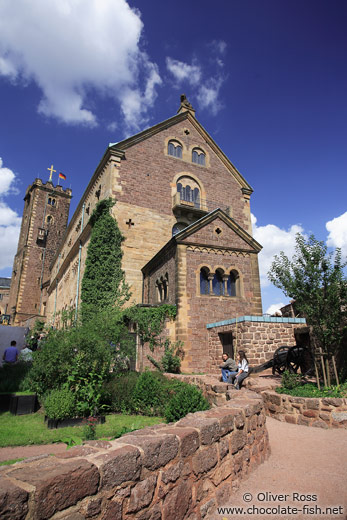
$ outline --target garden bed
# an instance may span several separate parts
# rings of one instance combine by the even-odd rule
[[[85,424],[87,419],[87,418],[83,417],[79,417],[77,418],[57,419],[53,419],[45,418],[45,420],[49,429],[53,429],[69,427],[80,426]],[[98,417],[94,417],[96,425],[97,424],[104,424],[106,419],[105,420],[105,416],[96,416]]]

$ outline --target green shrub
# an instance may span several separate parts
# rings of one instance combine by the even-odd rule
[[[179,341],[171,345],[170,340],[166,340],[164,346],[164,353],[160,361],[156,361],[152,356],[148,355],[147,357],[152,364],[161,372],[174,373],[180,373],[181,361],[184,356],[184,352],[182,346],[183,342]]]
[[[303,375],[299,374],[292,373],[287,370],[282,375],[281,385],[283,388],[292,389],[303,385]]]
[[[48,418],[53,419],[64,419],[74,417],[76,414],[76,404],[75,397],[73,392],[66,388],[62,389],[55,389],[48,393],[44,400],[44,404],[45,412]]]
[[[210,408],[209,404],[203,396],[201,391],[194,386],[186,384],[182,384],[181,388],[177,392],[170,400],[165,410],[165,417],[167,422],[174,422],[185,416],[189,413],[199,411],[206,410]]]
[[[138,379],[140,375],[136,372],[128,372],[126,373],[113,376],[111,380],[104,385],[105,401],[113,412],[128,413],[135,413],[136,407],[133,394]]]
[[[24,381],[30,369],[30,364],[25,362],[19,362],[14,364],[4,364],[0,369],[0,392],[4,393],[7,392],[14,392],[24,390],[26,389]]]
[[[154,376],[152,372],[147,370],[141,374],[137,381],[133,394],[134,403],[138,411],[148,415],[155,415],[159,414],[162,407],[162,387],[157,377]]]

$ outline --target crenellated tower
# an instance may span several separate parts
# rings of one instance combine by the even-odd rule
[[[17,250],[14,260],[9,300],[8,311],[11,315],[11,325],[27,325],[34,319],[44,317],[46,306],[45,286],[50,277],[50,265],[62,240],[67,227],[71,197],[71,189],[63,189],[61,185],[54,186],[51,180],[45,183],[38,178],[27,188],[24,200],[24,207],[22,221]]]

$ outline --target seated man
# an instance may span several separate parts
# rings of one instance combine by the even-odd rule
[[[224,352],[222,356],[223,362],[220,366],[222,373],[222,381],[224,382],[228,382],[228,378],[231,373],[237,371],[237,365],[234,359],[230,358],[228,354]]]

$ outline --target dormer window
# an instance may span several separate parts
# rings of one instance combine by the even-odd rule
[[[180,143],[176,141],[170,141],[168,144],[168,155],[179,158],[182,158],[182,147]]]
[[[205,154],[202,150],[195,148],[192,152],[192,162],[199,165],[205,166]]]

